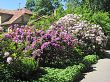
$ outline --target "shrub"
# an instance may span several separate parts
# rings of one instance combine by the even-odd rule
[[[8,64],[4,63],[3,65],[3,61],[1,66],[0,69],[1,73],[0,76],[0,80],[3,80],[8,81],[12,79],[13,80],[20,80],[18,79],[25,80],[31,80],[34,76],[35,72],[38,68],[38,66],[35,60],[32,58],[24,57],[26,58],[20,58],[15,60],[13,59],[14,60],[10,63]]]
[[[30,81],[33,76],[32,75],[34,74],[34,70],[35,72],[38,68],[38,66],[36,62],[33,58],[26,57],[24,58],[19,58],[18,60],[14,60],[11,64],[8,64],[9,71],[12,73],[13,78],[17,79],[28,80],[30,79]]]
[[[80,65],[76,65],[70,66],[64,69],[59,69],[51,68],[47,68],[43,69],[48,72],[46,73],[48,74],[42,75],[42,77],[38,79],[38,81],[43,82],[52,82],[50,81],[55,82],[72,82],[77,79],[81,72],[82,69],[83,71],[84,65],[82,64],[78,64]]]
[[[104,34],[103,29],[102,31],[102,27],[98,26],[100,25],[90,24],[89,22],[81,20],[80,17],[80,16],[73,14],[75,15],[71,14],[69,14],[59,19],[59,20],[55,23],[59,25],[59,24],[64,26],[66,31],[69,33],[73,34],[76,38],[77,37],[80,48],[84,51],[82,52],[85,52],[85,54],[94,54],[94,52],[98,54],[99,52],[103,52],[103,50],[105,47],[107,42],[107,38]],[[51,27],[50,30],[52,27],[51,25]]]
[[[93,64],[97,63],[98,59],[98,56],[96,55],[88,55],[84,57],[83,62],[86,66],[87,64],[87,67]]]
[[[94,12],[86,7],[78,7],[74,9],[74,13],[81,15],[82,15],[81,19],[89,21],[90,23],[97,24],[101,26],[106,36],[107,34],[108,38],[107,49],[109,49],[110,42],[109,44],[110,40],[109,37],[110,39],[110,24],[109,13],[107,12],[100,11],[96,11]]]
[[[43,60],[41,61],[43,66],[47,66],[58,67],[64,66],[64,67],[73,62],[75,57],[73,56],[75,56],[73,52],[73,50],[76,44],[77,44],[76,42],[77,40],[71,36],[71,35],[66,32],[65,33],[62,26],[56,26],[52,29],[47,31],[45,35],[44,33],[42,40],[43,42],[40,48],[40,50],[41,54],[39,58],[40,58]],[[33,55],[38,56],[38,52],[37,54],[38,51],[34,51],[33,54]]]
[[[69,64],[70,64],[74,61],[75,57],[74,52],[73,54],[73,50],[75,46],[77,43],[77,39],[76,39],[71,35],[64,31],[64,27],[62,26],[57,26],[55,25],[53,29],[49,30],[46,31],[46,32],[42,30],[38,31],[33,28],[27,27],[21,26],[23,27],[15,26],[17,27],[13,27],[9,28],[12,29],[12,32],[10,33],[5,34],[5,35],[4,39],[11,40],[11,47],[9,46],[10,48],[8,49],[14,52],[12,53],[17,53],[19,55],[21,54],[26,55],[28,53],[27,57],[32,55],[32,57],[36,59],[40,62],[39,64],[43,66],[53,66],[57,67],[66,66]],[[5,51],[8,51],[6,46],[6,50],[4,48],[4,52]],[[19,51],[23,51],[19,53],[18,53]]]

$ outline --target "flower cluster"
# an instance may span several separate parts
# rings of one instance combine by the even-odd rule
[[[36,31],[33,30],[35,29],[23,26],[19,27],[15,27],[17,28],[10,27],[9,29],[13,30],[11,32],[9,31],[10,32],[4,35],[6,39],[7,38],[8,38],[17,43],[21,43],[26,42],[27,46],[25,49],[29,49],[30,48],[34,49],[36,44],[37,38],[36,33],[37,35]]]

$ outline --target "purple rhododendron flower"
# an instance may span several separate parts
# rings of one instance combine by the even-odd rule
[[[35,44],[31,44],[32,49],[36,48],[35,47]]]
[[[22,25],[21,28],[24,28],[26,26]]]
[[[25,51],[26,50],[30,49],[30,46],[26,46],[28,47],[25,47]]]
[[[36,37],[31,37],[32,41],[36,41],[37,40]]]
[[[11,34],[7,34],[3,35],[7,38],[11,38],[10,39],[12,38]]]
[[[41,32],[39,32],[41,36],[45,34],[46,33],[42,30],[39,31]]]
[[[51,45],[55,47],[60,48],[60,45],[55,43],[51,43]]]
[[[60,37],[54,38],[56,37],[53,37],[51,42],[54,42],[62,40],[61,39]]]
[[[48,41],[49,40],[51,40],[51,35],[49,33],[47,36]]]
[[[43,37],[43,39],[51,40],[51,35],[49,34],[45,34]]]
[[[62,40],[60,39],[62,38],[59,37],[55,38],[55,41]]]
[[[41,50],[42,50],[48,46],[51,42],[46,42],[41,45]]]
[[[14,43],[15,42],[19,42],[19,37],[17,36],[13,38]]]
[[[64,29],[64,27],[62,26],[58,26],[59,30],[63,31]]]
[[[20,29],[21,28],[17,28],[16,31],[19,31]]]

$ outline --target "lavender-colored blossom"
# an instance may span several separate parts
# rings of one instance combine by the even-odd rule
[[[14,24],[14,27],[18,27],[19,25],[18,24]]]
[[[46,42],[41,45],[41,50],[42,50],[47,47],[50,43],[51,42]]]
[[[39,31],[41,32],[39,32],[41,36],[45,34],[46,33],[42,30]]]
[[[50,34],[54,31],[50,30],[47,30],[49,31],[46,33]]]
[[[52,42],[62,41],[61,40],[61,38],[59,37],[55,38],[57,37],[52,37],[51,43]]]
[[[31,37],[32,41],[36,41],[36,37]]]
[[[7,38],[11,38],[10,39],[12,38],[11,34],[5,34],[3,35]]]
[[[16,31],[19,31],[20,29],[21,28],[17,28]]]
[[[54,39],[56,40],[54,41],[57,41],[62,40],[60,39],[62,38],[58,37]]]
[[[22,25],[21,28],[24,28],[26,26]]]
[[[61,46],[60,45],[55,43],[51,43],[52,46],[59,48],[61,48]]]
[[[43,34],[43,39],[51,40],[51,35],[49,34],[45,34],[44,36]]]
[[[30,49],[30,46],[26,46],[25,49],[26,50]]]
[[[13,40],[15,42],[19,42],[19,38],[18,37],[14,37]]]
[[[58,26],[58,29],[62,31],[64,30],[64,26]]]
[[[31,45],[32,49],[34,49],[36,44],[36,40],[34,41],[33,41]]]
[[[21,35],[25,34],[24,33],[23,29],[20,28],[19,33]]]
[[[31,44],[31,48],[34,49],[35,48],[35,44]]]

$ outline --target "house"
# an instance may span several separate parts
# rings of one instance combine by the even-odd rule
[[[15,24],[27,24],[27,22],[28,22],[30,17],[32,14],[32,12],[31,11],[24,8],[25,9],[11,10],[0,9],[0,26],[5,26]]]

